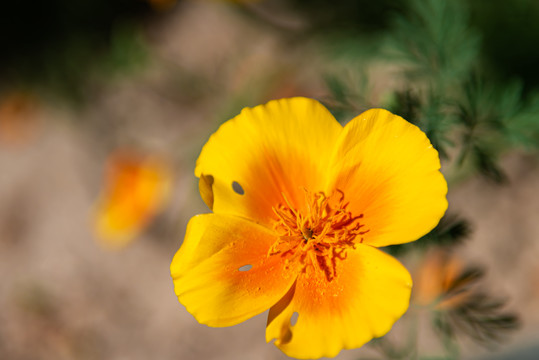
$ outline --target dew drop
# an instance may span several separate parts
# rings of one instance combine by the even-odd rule
[[[249,264],[241,266],[238,270],[242,272],[248,271],[251,270],[252,266],[251,264]]]
[[[242,187],[238,182],[234,181],[232,183],[232,187],[234,191],[235,192],[240,195],[244,195],[244,189]]]
[[[292,326],[294,326],[297,322],[299,317],[299,313],[298,312],[294,312],[291,317],[290,320],[291,327]]]

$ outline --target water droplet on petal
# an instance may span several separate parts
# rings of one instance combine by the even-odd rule
[[[240,195],[244,195],[244,190],[240,184],[238,182],[234,181],[233,180],[232,187],[234,191],[235,192]]]
[[[299,313],[298,312],[294,312],[291,317],[290,320],[291,327],[292,326],[294,326],[297,322],[299,317]]]
[[[238,270],[243,272],[251,270],[252,266],[251,264],[249,264],[241,266]]]

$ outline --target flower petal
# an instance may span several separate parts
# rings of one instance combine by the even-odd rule
[[[337,262],[337,276],[329,283],[322,271],[309,271],[301,275],[292,289],[274,306],[270,310],[266,332],[266,338],[268,342],[276,338],[275,345],[290,357],[305,358],[333,357],[342,349],[358,348],[373,338],[386,334],[391,328],[394,322],[404,314],[408,307],[412,283],[409,273],[396,259],[371,246],[359,244],[355,250],[350,250],[346,259]],[[291,319],[294,313],[298,314],[296,323],[292,326]]]
[[[174,281],[175,291],[180,301],[195,318],[201,323],[216,327],[235,325],[268,309],[286,293],[295,279],[295,272],[286,270],[282,258],[267,255],[270,247],[276,240],[275,235],[264,227],[244,219],[228,215],[206,214],[193,217],[188,225],[184,242],[172,261],[171,272]]]
[[[272,207],[283,202],[283,192],[291,203],[301,208],[304,198],[304,187],[313,192],[322,190],[322,186],[325,182],[332,149],[343,127],[338,123],[325,107],[315,100],[304,98],[292,98],[271,101],[264,105],[243,109],[241,114],[223,124],[202,149],[194,174],[204,180],[198,183],[205,201],[215,213],[232,214],[252,219],[263,224],[269,224],[274,217]]]
[[[329,189],[340,189],[346,194],[350,204],[349,210],[356,214],[364,214],[362,221],[369,231],[364,237],[364,242],[376,246],[383,246],[414,241],[429,231],[437,224],[447,208],[447,184],[441,172],[438,154],[422,131],[402,118],[382,109],[372,109],[361,114],[346,125],[334,152],[332,172],[337,175],[329,185]]]

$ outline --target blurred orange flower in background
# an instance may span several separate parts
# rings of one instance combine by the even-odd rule
[[[438,309],[454,308],[471,296],[472,294],[470,287],[475,281],[480,272],[470,272],[466,276],[462,276],[466,273],[464,265],[455,255],[445,250],[435,250],[428,253],[419,269],[415,282],[414,293],[414,299],[417,304],[424,306],[433,306]]]
[[[110,155],[106,166],[104,186],[94,212],[95,232],[103,245],[108,248],[120,248],[126,245],[146,227],[165,204],[169,196],[171,184],[171,176],[170,169],[163,160],[157,157],[127,150],[118,150]]]
[[[447,339],[442,342],[446,344],[448,339],[456,339],[457,335],[466,336],[480,344],[489,346],[493,344],[498,344],[506,335],[508,331],[518,328],[520,324],[518,317],[513,313],[504,309],[506,302],[503,298],[493,296],[486,292],[481,284],[485,274],[482,268],[476,265],[466,265],[458,258],[456,254],[446,249],[436,249],[427,253],[416,274],[413,296],[413,301],[428,310],[432,318],[434,328]]]
[[[15,145],[27,142],[33,135],[37,123],[38,103],[37,99],[28,93],[18,92],[14,92],[4,97],[0,97],[0,143]]]

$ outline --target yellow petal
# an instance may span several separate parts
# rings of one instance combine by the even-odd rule
[[[211,183],[205,180],[200,182],[201,194],[206,202],[215,213],[232,214],[248,218],[264,224],[271,224],[270,219],[274,218],[272,207],[283,202],[283,192],[290,202],[300,208],[304,200],[304,187],[313,192],[320,191],[325,182],[331,150],[343,129],[325,107],[315,100],[304,98],[292,98],[271,101],[264,105],[243,109],[240,115],[223,124],[216,133],[212,135],[200,154],[195,171],[196,176],[202,178],[209,177],[213,179]]]
[[[336,177],[329,184],[329,189],[340,189],[345,193],[350,203],[349,209],[355,214],[364,214],[362,221],[369,231],[364,237],[364,242],[376,246],[383,246],[414,241],[429,231],[437,224],[447,208],[447,184],[440,171],[440,163],[438,154],[422,131],[402,118],[382,109],[372,109],[361,114],[346,125],[333,155],[332,171]]]
[[[286,293],[294,281],[296,275],[293,269],[286,269],[281,257],[276,256],[268,257],[268,250],[276,240],[275,234],[264,227],[247,220],[228,215],[206,214],[193,217],[189,223],[184,242],[172,261],[171,273],[179,300],[196,319],[201,323],[216,327],[235,325],[268,309]]]
[[[266,338],[268,342],[275,338],[275,345],[289,356],[303,359],[336,356],[341,349],[358,348],[373,338],[386,334],[391,328],[395,321],[403,315],[408,308],[412,283],[409,273],[396,259],[371,246],[360,244],[356,249],[348,251],[346,259],[337,262],[337,276],[331,281],[327,281],[322,271],[308,271],[299,277],[294,287],[270,310],[266,332]],[[294,313],[297,313],[296,323],[292,325]]]

